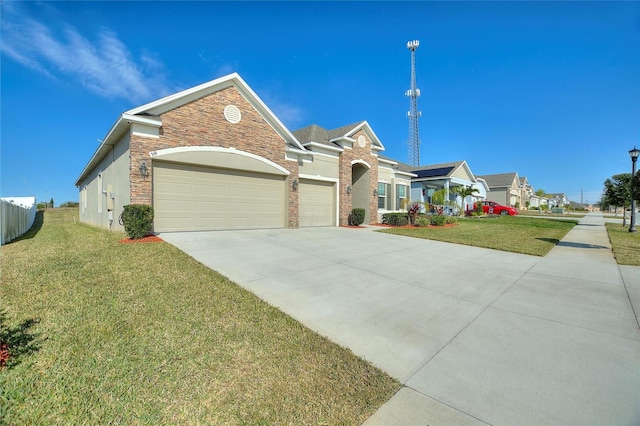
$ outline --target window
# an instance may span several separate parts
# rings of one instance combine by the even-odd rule
[[[396,187],[396,193],[397,197],[396,204],[396,209],[399,210],[403,208],[407,209],[406,208],[406,205],[404,205],[406,198],[406,186],[402,184],[397,184]]]
[[[378,186],[378,208],[387,210],[389,209],[388,202],[388,196],[387,198],[388,190],[388,184],[379,181]]]
[[[98,213],[102,213],[102,174],[99,174],[98,177],[98,185],[97,183],[98,189],[97,187],[98,192],[97,201],[97,205]]]

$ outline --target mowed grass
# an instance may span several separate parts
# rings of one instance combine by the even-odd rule
[[[0,370],[0,423],[16,425],[47,424],[225,424],[360,424],[399,389],[401,384],[347,350],[332,343],[166,243],[120,244],[123,234],[74,223],[75,210],[46,210],[42,227],[31,231],[24,237],[0,248],[2,271],[0,294],[6,323],[2,327],[11,329],[16,340],[29,341],[34,351],[25,351],[18,363]]]
[[[640,266],[640,232],[634,233],[628,232],[628,226],[624,227],[620,224],[610,223],[606,223],[606,227],[616,261],[619,265],[625,265]]]
[[[539,256],[544,256],[562,239],[570,229],[577,224],[578,220],[568,220],[541,218],[532,218],[513,216],[501,216],[490,218],[459,218],[456,226],[428,228],[424,227],[398,228],[390,228],[379,231],[382,232],[453,243]]]

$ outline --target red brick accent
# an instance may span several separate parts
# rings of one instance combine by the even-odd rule
[[[371,144],[371,140],[364,130],[360,130],[355,134],[350,137],[357,140],[360,135],[364,136],[366,140],[366,147],[360,147],[357,142],[353,144],[353,149],[346,149],[341,153],[339,161],[339,179],[341,183],[340,194],[339,219],[339,223],[342,227],[348,225],[348,218],[352,210],[352,196],[346,193],[346,186],[352,184],[352,166],[351,162],[355,160],[361,160],[372,166],[369,170],[369,188],[370,200],[369,211],[370,223],[377,223],[377,198],[372,195],[378,184],[378,157],[372,153]]]
[[[291,172],[289,182],[298,178],[298,162],[285,160],[285,141],[234,87],[229,87],[169,111],[161,115],[162,125],[160,138],[153,138],[131,135],[130,145],[131,167],[130,173],[131,191],[131,203],[139,203],[152,204],[152,161],[148,152],[174,147],[191,146],[209,146],[233,148],[254,154],[270,160]],[[289,228],[297,228],[299,223],[298,204],[298,192],[292,191],[289,183],[288,222]],[[240,123],[232,124],[224,118],[223,110],[228,105],[235,105],[240,109],[242,116]],[[142,178],[138,171],[141,160],[146,160],[149,171],[148,178]]]

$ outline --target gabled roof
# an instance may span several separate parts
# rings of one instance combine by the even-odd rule
[[[360,121],[355,123],[331,130],[326,129],[318,125],[314,124],[294,131],[293,134],[303,145],[307,145],[313,143],[321,144],[342,149],[342,147],[338,142],[345,139],[354,142],[352,136],[360,130],[364,130],[372,141],[372,149],[382,151],[384,147],[370,126],[367,121]]]
[[[479,175],[478,177],[485,180],[489,188],[508,187],[512,186],[513,182],[516,181],[519,183],[517,172],[509,172],[511,173],[506,173],[486,175]]]
[[[76,187],[91,172],[115,145],[129,130],[132,123],[138,123],[156,127],[160,127],[162,123],[159,117],[163,113],[179,107],[208,95],[230,87],[235,87],[241,94],[260,114],[285,141],[289,149],[303,151],[307,151],[296,138],[237,73],[233,73],[165,97],[132,109],[122,113],[113,125],[88,163],[76,181]]]
[[[415,167],[412,168],[412,172],[416,174],[418,179],[423,178],[451,178],[453,175],[459,168],[463,167],[474,180],[475,178],[464,160],[458,161]]]

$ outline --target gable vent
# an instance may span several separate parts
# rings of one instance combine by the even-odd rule
[[[241,113],[239,109],[234,105],[229,105],[224,108],[224,116],[227,121],[233,124],[236,124],[240,122],[241,118]]]

